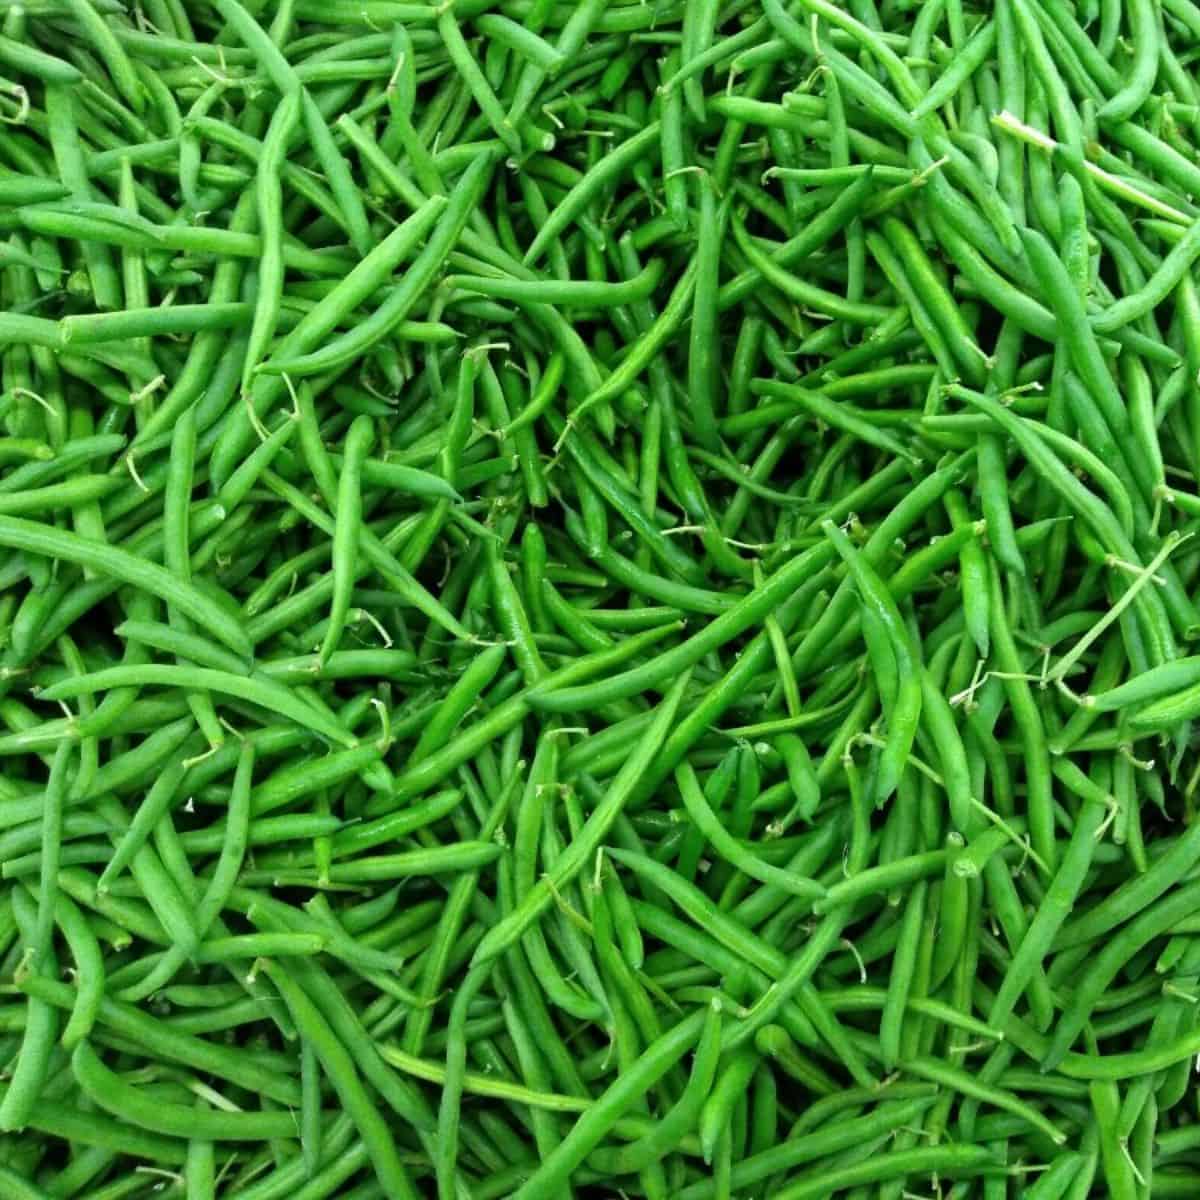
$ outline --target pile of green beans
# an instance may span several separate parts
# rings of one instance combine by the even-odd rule
[[[1200,416],[1200,2],[1178,0],[25,0],[0,5],[0,1200],[502,1200],[1080,1200],[1200,1197],[1200,1107],[1190,1071],[1200,1052]]]

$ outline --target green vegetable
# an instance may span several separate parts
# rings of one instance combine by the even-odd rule
[[[1155,1197],[1200,1195],[1200,1135],[1190,1076],[1200,1043],[1196,718],[1200,718],[1200,169],[1194,161],[1200,9],[1192,0],[656,0],[141,0],[24,0],[0,21],[0,1193],[16,1197],[359,1198],[733,1200]]]

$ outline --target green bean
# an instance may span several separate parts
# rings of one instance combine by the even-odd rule
[[[0,1130],[7,1132],[21,1129],[32,1120],[51,1066],[51,1057],[59,1028],[59,1020],[55,1008],[32,997],[27,1004],[24,1028],[19,1052],[4,1095],[0,1100]],[[23,941],[32,946],[38,920],[34,903],[22,889],[12,895],[13,913]],[[40,965],[53,970],[54,960],[49,948],[42,951]]]
[[[620,176],[648,153],[659,134],[658,122],[651,122],[646,127],[614,149],[570,190],[564,199],[551,213],[524,254],[522,261],[527,265],[535,262],[551,241],[559,236],[572,222],[598,191]]]
[[[1167,297],[1200,256],[1200,222],[1194,222],[1182,238],[1172,248],[1159,267],[1139,291],[1123,297],[1095,317],[1090,324],[1098,332],[1111,332],[1122,328],[1151,311]]]
[[[329,625],[318,655],[318,663],[323,666],[337,647],[344,628],[354,582],[354,556],[359,542],[362,504],[360,477],[362,460],[366,457],[374,437],[371,419],[365,416],[358,416],[347,433],[346,451],[338,486],[338,497],[332,554],[334,579]]]
[[[949,1175],[973,1175],[996,1163],[992,1153],[987,1147],[951,1144],[938,1147],[931,1147],[874,1156],[871,1160],[851,1166],[823,1170],[799,1179],[779,1192],[780,1200],[805,1200],[828,1194],[830,1190],[853,1187],[857,1184],[899,1179],[912,1175],[924,1175],[932,1172]]]
[[[333,883],[366,882],[474,869],[486,865],[499,857],[502,848],[490,843],[464,842],[451,846],[386,855],[359,858],[350,863],[333,865],[330,869],[330,878]]]
[[[106,1066],[89,1042],[83,1040],[75,1049],[71,1057],[72,1070],[83,1090],[97,1105],[136,1127],[176,1137],[198,1136],[210,1140],[254,1141],[288,1136],[294,1128],[291,1114],[267,1111],[230,1113],[198,1109],[189,1105],[173,1104],[151,1096],[128,1084]]]
[[[1136,2],[1131,4],[1129,13],[1134,49],[1134,61],[1129,78],[1122,86],[1096,113],[1099,121],[1123,122],[1139,109],[1153,90],[1158,73],[1159,57],[1158,40],[1160,36],[1156,12],[1152,4]]]
[[[169,1024],[142,1013],[136,1008],[105,997],[98,1003],[95,1015],[97,1025],[144,1046],[165,1058],[200,1070],[219,1074],[238,1084],[286,1104],[298,1102],[299,1092],[294,1081],[279,1072],[257,1064],[252,1057],[190,1035],[176,1032]],[[78,1000],[73,1000],[70,986],[31,976],[25,983],[29,992],[57,1008],[78,1008]]]
[[[1152,701],[1132,714],[1130,721],[1135,728],[1143,730],[1163,726],[1169,726],[1179,721],[1190,719],[1197,709],[1199,693],[1195,684],[1179,692],[1171,693]]]
[[[884,430],[876,428],[866,416],[843,403],[831,401],[820,393],[792,385],[763,380],[752,382],[751,389],[755,394],[774,397],[795,402],[821,421],[852,434],[859,439],[886,451],[902,459],[910,458],[910,453],[904,445]]]
[[[817,547],[799,556],[766,580],[761,587],[750,593],[726,613],[712,621],[705,629],[645,667],[631,669],[622,676],[610,677],[601,684],[583,688],[583,693],[569,687],[551,689],[545,681],[531,693],[532,704],[550,711],[571,711],[583,699],[598,704],[636,694],[696,662],[706,653],[759,620],[773,609],[777,598],[786,595],[816,568],[826,563],[833,551]]]
[[[217,638],[234,651],[249,656],[250,648],[244,633],[223,608],[208,596],[179,581],[161,567],[114,546],[91,544],[77,535],[16,517],[0,517],[0,544],[32,554],[41,554],[63,559],[96,572],[150,592],[175,605],[193,620],[212,631]]]
[[[921,673],[917,667],[907,631],[893,599],[868,563],[856,552],[847,538],[832,522],[825,521],[821,527],[848,566],[866,611],[871,612],[884,628],[898,670],[898,687],[892,711],[889,715],[889,730],[875,786],[876,803],[881,806],[895,790],[912,746],[922,705]]]
[[[648,1047],[633,1066],[621,1075],[578,1121],[571,1131],[514,1195],[524,1200],[532,1200],[536,1197],[553,1195],[571,1173],[601,1141],[617,1119],[691,1047],[702,1031],[705,1015],[702,1011],[685,1018]]]
[[[535,885],[510,915],[491,929],[474,952],[473,961],[477,964],[485,963],[496,956],[522,932],[552,901],[555,889],[559,889],[581,869],[598,846],[627,799],[628,794],[639,781],[648,764],[658,752],[681,700],[690,675],[686,672],[669,691],[634,755],[629,758],[610,786],[602,804],[593,811],[584,829],[557,861],[552,871]]]
[[[124,1120],[112,1120],[99,1114],[50,1100],[41,1100],[32,1108],[27,1127],[84,1145],[104,1147],[115,1153],[125,1153],[168,1164],[183,1163],[186,1150],[177,1139],[143,1131]]]
[[[889,308],[861,302],[847,301],[831,293],[801,280],[778,265],[778,255],[773,259],[760,250],[746,232],[743,224],[735,218],[733,225],[736,240],[746,257],[767,283],[783,292],[789,298],[829,316],[860,325],[878,325],[892,314]]]
[[[663,276],[663,263],[654,260],[633,278],[620,283],[594,283],[583,281],[571,281],[510,279],[477,275],[448,275],[444,281],[445,287],[455,286],[474,293],[531,304],[550,304],[567,307],[598,308],[627,304],[648,297]]]
[[[160,684],[168,686],[179,681],[187,681],[193,686],[227,693],[280,712],[300,724],[345,747],[356,745],[354,737],[337,722],[300,699],[288,688],[264,679],[260,680],[202,667],[179,667],[168,665],[119,666],[73,679],[64,680],[43,691],[46,698],[66,698],[115,687]]]
[[[1195,885],[1188,885],[1164,899],[1147,907],[1123,929],[1120,935],[1109,942],[1084,973],[1069,1007],[1060,1020],[1045,1056],[1045,1061],[1053,1064],[1061,1062],[1074,1037],[1088,1017],[1094,998],[1125,960],[1149,937],[1155,936],[1157,931],[1169,927],[1176,914],[1184,910],[1192,895]]]
[[[460,180],[451,199],[446,205],[435,233],[405,276],[404,282],[395,289],[366,322],[361,323],[352,331],[314,351],[289,358],[285,351],[286,342],[259,370],[272,375],[300,377],[316,374],[348,361],[373,345],[405,318],[433,275],[441,266],[466,222],[471,208],[490,175],[494,157],[485,151],[473,163]],[[333,325],[346,310],[329,304],[332,315],[325,315],[321,325]],[[303,323],[290,335],[296,348],[310,343],[299,338]],[[311,329],[318,329],[313,310],[306,318]]]
[[[817,882],[793,876],[790,872],[775,868],[757,858],[738,843],[725,829],[707,803],[694,772],[686,763],[676,769],[676,781],[689,815],[712,846],[732,865],[764,883],[778,887],[793,895],[817,898],[824,894],[824,890]]]
[[[669,299],[653,324],[638,340],[611,374],[594,388],[589,390],[582,401],[571,410],[568,429],[577,424],[586,411],[605,405],[622,394],[649,365],[653,358],[670,339],[686,317],[697,284],[698,263],[694,259],[677,281]]]
[[[467,636],[464,628],[410,573],[405,566],[396,559],[390,548],[367,528],[360,526],[359,535],[360,546],[371,565],[380,572],[393,590],[456,636]],[[269,469],[263,472],[267,486],[287,500],[289,504],[319,528],[332,533],[336,526],[319,506]],[[262,634],[263,621],[253,631]],[[332,592],[332,579],[328,585]]]
[[[242,377],[242,392],[249,391],[253,371],[262,359],[274,333],[278,321],[283,285],[283,237],[282,190],[278,176],[291,138],[300,121],[301,111],[300,93],[287,92],[273,115],[256,172],[256,199],[262,248],[258,276],[258,291],[253,323],[250,331]]]

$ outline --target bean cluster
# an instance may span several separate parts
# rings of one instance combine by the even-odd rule
[[[1199,5],[1178,0],[26,0],[0,9],[0,1198],[691,1200],[1087,1200],[1200,1196],[1200,843],[1192,724],[1200,709],[1200,302]]]

